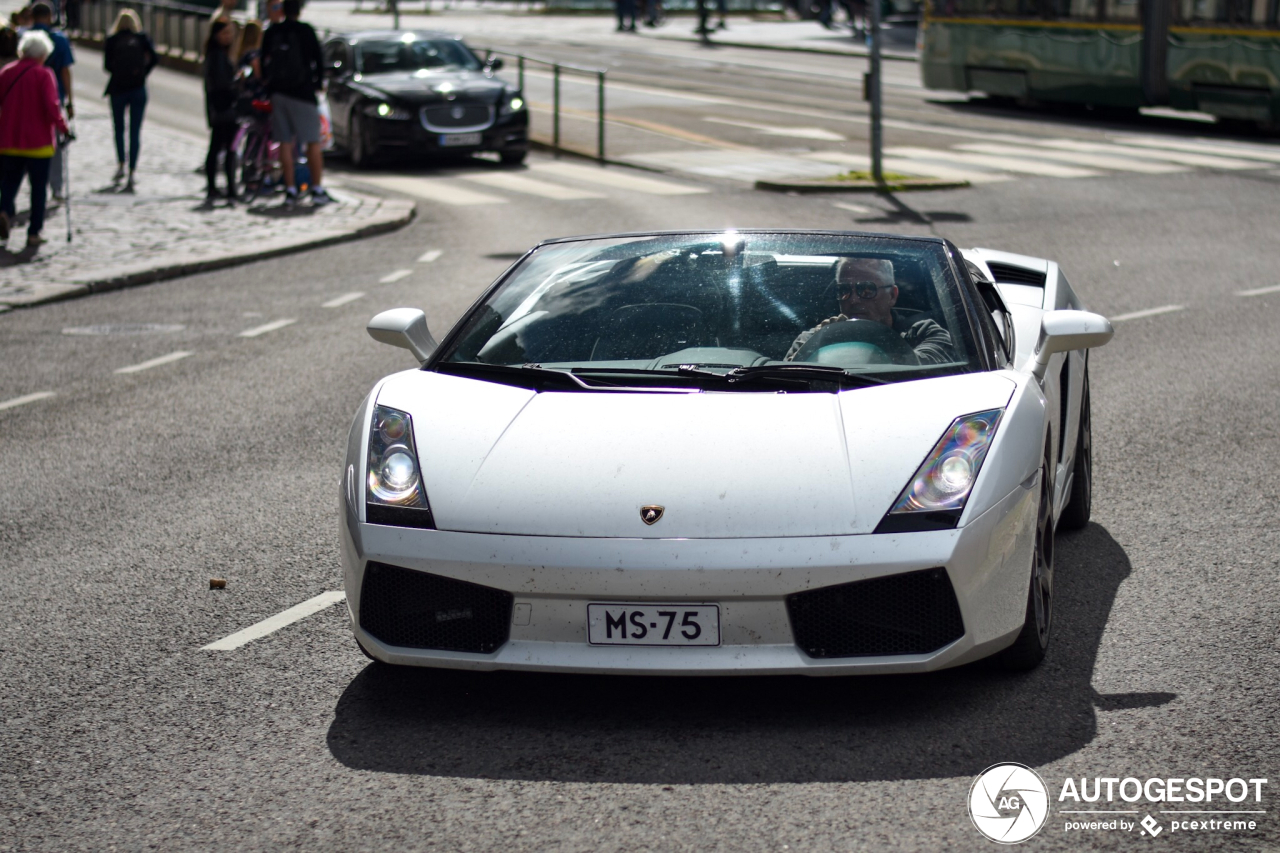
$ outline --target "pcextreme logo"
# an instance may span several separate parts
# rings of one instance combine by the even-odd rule
[[[1218,834],[1255,831],[1268,812],[1263,806],[1263,789],[1269,784],[1266,778],[1230,778],[1194,777],[1141,779],[1115,776],[1064,780],[1058,798],[1057,811],[1064,833],[1122,832],[1153,839],[1167,830],[1169,835],[1191,832]],[[1034,770],[1018,763],[1001,763],[988,768],[975,779],[969,791],[968,811],[974,826],[987,838],[1000,844],[1016,844],[1034,837],[1048,823],[1050,808],[1048,786]]]
[[[1020,843],[1032,837],[1042,829],[1048,817],[1048,791],[1043,779],[1034,771],[1024,765],[1013,763],[1004,763],[992,766],[979,775],[971,786],[968,803],[969,815],[975,827],[990,840],[1004,844]]]

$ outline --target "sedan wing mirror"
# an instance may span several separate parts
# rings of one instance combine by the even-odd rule
[[[399,308],[381,312],[370,320],[366,327],[371,337],[380,342],[410,350],[420,363],[426,363],[438,345],[428,329],[425,315],[421,310],[408,308]]]
[[[1032,367],[1033,374],[1039,379],[1043,379],[1052,355],[1057,353],[1103,346],[1110,341],[1114,333],[1111,322],[1103,316],[1089,312],[1072,310],[1049,311],[1043,316]]]
[[[504,67],[504,62],[502,58],[498,57],[491,57],[487,59],[486,64],[490,72],[496,72],[500,70]]]

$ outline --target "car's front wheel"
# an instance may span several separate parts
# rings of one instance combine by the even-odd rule
[[[1086,371],[1081,396],[1081,411],[1079,421],[1077,446],[1073,466],[1072,484],[1069,499],[1059,519],[1059,526],[1064,529],[1075,530],[1084,528],[1089,522],[1091,511],[1092,473],[1090,394],[1088,376]]]
[[[508,166],[518,166],[524,163],[527,156],[527,150],[506,150],[500,152],[500,160],[503,165]]]
[[[1035,541],[1028,597],[1023,628],[1014,643],[1000,654],[999,661],[1004,668],[1016,671],[1026,671],[1034,668],[1043,660],[1048,646],[1053,618],[1054,527],[1052,505],[1052,488],[1050,482],[1050,466],[1046,456],[1040,472],[1040,491],[1035,533]]]

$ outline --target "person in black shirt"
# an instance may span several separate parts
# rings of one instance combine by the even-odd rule
[[[908,323],[893,313],[899,294],[894,278],[892,262],[885,259],[863,258],[842,258],[836,265],[835,273],[837,294],[841,313],[825,320],[796,338],[783,360],[792,361],[804,345],[820,330],[835,323],[853,320],[870,320],[884,324],[898,333],[913,350],[920,364],[941,364],[952,360],[950,334],[931,318]]]
[[[216,176],[219,154],[223,156],[227,185],[227,199],[234,202],[236,158],[231,146],[238,128],[234,106],[237,92],[234,67],[229,56],[229,49],[235,33],[228,21],[218,20],[212,25],[205,52],[205,79],[206,113],[211,132],[210,146],[205,165],[207,188],[206,206],[211,206],[217,197]]]
[[[270,97],[272,108],[272,136],[279,143],[281,160],[287,192],[285,204],[291,208],[298,200],[295,178],[295,143],[306,146],[307,163],[311,176],[312,205],[320,206],[331,201],[322,186],[323,158],[319,110],[316,94],[323,89],[323,62],[319,42],[312,27],[299,21],[300,0],[285,0],[282,4],[285,20],[268,27],[264,35],[260,60],[264,86]]]
[[[127,9],[120,11],[111,34],[104,44],[104,69],[111,75],[105,91],[110,99],[114,128],[118,167],[113,178],[113,184],[124,179],[126,170],[125,113],[129,112],[128,180],[122,191],[129,193],[134,192],[134,179],[139,153],[141,127],[147,103],[146,79],[157,63],[158,57],[150,39],[141,29],[140,20],[134,11]]]

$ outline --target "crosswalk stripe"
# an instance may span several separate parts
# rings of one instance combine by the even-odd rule
[[[929,160],[946,164],[953,162],[963,165],[985,166],[992,169],[1058,178],[1079,178],[1100,176],[1097,171],[1012,157],[988,155],[950,150],[945,150],[909,147],[896,147],[885,150],[887,154],[906,157],[912,160],[920,159]]]
[[[387,189],[445,204],[462,206],[473,205],[506,203],[507,199],[465,188],[438,178],[432,179],[398,176],[361,176],[359,180]]]
[[[557,200],[592,199],[605,198],[601,193],[549,183],[517,174],[502,172],[495,172],[461,176],[466,180],[501,189]]]
[[[998,182],[1012,180],[1011,176],[1002,173],[969,169],[964,169],[904,158],[886,157],[882,163],[885,170],[909,175],[935,178],[941,180],[964,180],[974,184]],[[866,170],[870,168],[870,159],[863,155],[855,155],[838,152],[814,152],[805,156],[811,159],[846,166],[851,169]]]
[[[1185,152],[1169,151],[1153,149],[1141,149],[1148,159],[1162,160],[1187,165],[1230,170],[1253,169],[1261,168],[1258,163],[1236,159]],[[1136,148],[1109,144],[1085,142],[1074,140],[1046,140],[1039,144],[1054,148],[1065,150],[1131,155]]]
[[[708,189],[683,185],[630,174],[617,170],[559,162],[561,163],[541,163],[531,166],[532,171],[560,176],[619,189],[655,195],[682,195],[707,193]]]
[[[1280,150],[1266,150],[1259,147],[1221,144],[1206,142],[1193,142],[1163,139],[1156,137],[1117,137],[1114,141],[1123,145],[1207,154],[1217,156],[1227,155],[1233,157],[1260,160],[1280,163]]]
[[[1186,171],[1186,167],[1167,163],[1153,163],[1127,157],[1122,157],[1095,153],[1062,151],[994,143],[969,143],[953,146],[957,149],[972,152],[998,155],[1027,156],[1072,164],[1086,167],[1154,174],[1172,173]],[[1135,151],[1133,157],[1141,156],[1140,152]]]

